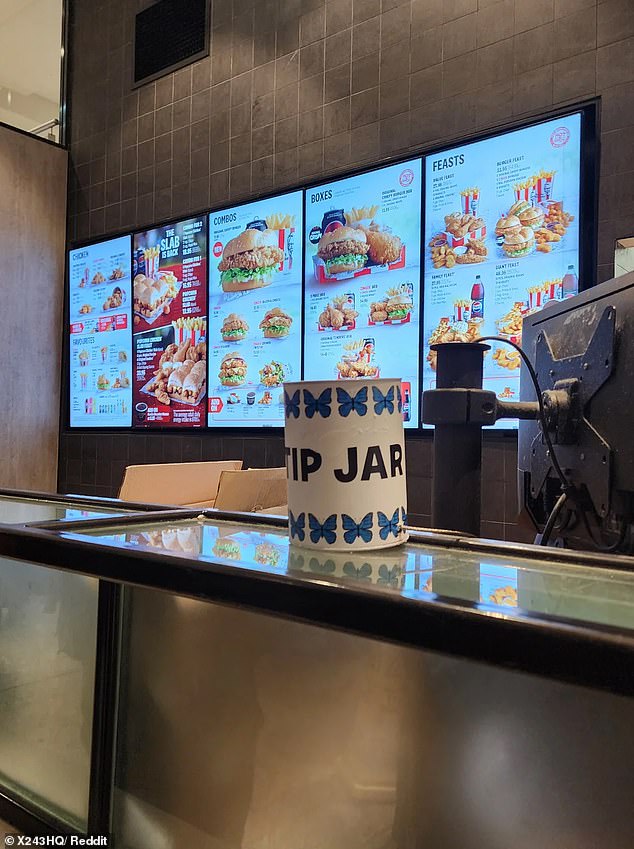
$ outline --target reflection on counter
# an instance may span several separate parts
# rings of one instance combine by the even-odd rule
[[[120,508],[110,509],[101,507],[95,508],[69,502],[54,502],[56,501],[26,499],[0,496],[0,523],[7,524],[16,524],[67,520],[71,521],[87,519],[94,520],[122,515],[129,511]]]
[[[593,568],[572,563],[559,564],[542,560],[480,554],[466,550],[414,542],[387,550],[361,553],[308,551],[289,545],[287,529],[254,524],[244,525],[201,518],[193,520],[151,522],[105,530],[82,530],[69,535],[114,546],[137,547],[175,554],[208,563],[237,568],[355,587],[427,602],[462,603],[474,608],[521,617],[525,612],[564,616],[576,620],[634,628],[634,573]]]

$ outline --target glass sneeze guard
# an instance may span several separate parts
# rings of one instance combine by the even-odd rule
[[[511,614],[548,615],[596,625],[605,625],[634,630],[634,572],[602,569],[580,564],[559,563],[543,559],[484,554],[467,550],[415,542],[399,547],[366,553],[326,552],[298,548],[289,544],[286,528],[247,525],[202,518],[177,521],[145,522],[117,527],[74,530],[69,536],[129,549],[138,548],[182,556],[201,562],[272,574],[328,580],[346,587],[357,587],[423,601],[450,600],[469,603],[479,608]]]

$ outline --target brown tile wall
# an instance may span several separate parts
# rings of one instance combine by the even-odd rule
[[[69,237],[75,239],[97,236],[239,199],[469,134],[594,95],[602,96],[602,147],[598,267],[599,281],[611,277],[614,240],[634,233],[634,5],[630,0],[214,0],[211,57],[132,92],[131,85],[133,15],[148,0],[74,0],[70,54],[71,178]],[[62,440],[62,488],[92,487],[104,492],[117,484],[124,461],[234,455],[239,451],[277,462],[281,444],[277,438],[219,440],[213,436],[68,436]],[[488,533],[513,535],[515,441],[492,438],[487,445],[498,471],[487,502]],[[428,484],[413,488],[412,512],[424,517],[429,513],[430,447],[427,440],[411,440],[410,454],[421,459],[409,470]],[[97,451],[109,461],[97,463]]]

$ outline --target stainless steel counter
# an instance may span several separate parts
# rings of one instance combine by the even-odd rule
[[[100,588],[123,586],[122,603],[101,614],[98,634],[114,653],[97,660],[97,706],[115,695],[118,718],[112,796],[113,830],[118,846],[212,849],[454,849],[521,849],[543,845],[557,849],[624,849],[634,844],[631,804],[634,789],[634,574],[632,561],[422,533],[401,548],[360,556],[313,552],[289,546],[286,529],[274,519],[183,511],[48,525],[47,529],[0,527],[0,571],[28,569],[78,580],[99,578]],[[105,754],[108,710],[93,729],[91,776]],[[54,713],[48,732],[60,721]]]

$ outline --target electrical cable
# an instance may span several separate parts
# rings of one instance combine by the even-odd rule
[[[481,342],[493,341],[511,346],[519,353],[526,367],[534,387],[536,393],[539,412],[539,420],[544,438],[553,468],[561,483],[563,491],[570,496],[574,487],[567,479],[556,456],[551,438],[549,432],[541,390],[536,372],[527,354],[520,345],[510,340],[500,336],[486,336],[480,338],[476,341]]]
[[[479,342],[493,341],[508,345],[518,352],[530,376],[536,395],[538,406],[538,418],[541,428],[543,437],[547,447],[552,466],[561,484],[562,492],[548,516],[539,545],[546,546],[549,542],[557,519],[562,509],[569,500],[574,500],[575,487],[567,478],[557,458],[549,431],[541,390],[537,374],[527,354],[519,344],[500,336],[486,336],[478,338]],[[591,534],[592,542],[596,545],[594,538]]]
[[[540,545],[544,546],[548,545],[551,536],[560,513],[568,500],[568,492],[562,492],[556,502],[549,515],[540,540]]]
[[[595,548],[603,553],[612,553],[617,551],[622,546],[625,539],[627,528],[627,522],[622,521],[617,539],[611,544],[606,545],[603,541],[599,541],[595,538],[594,533],[591,528],[585,511],[581,511],[582,520],[586,530]],[[601,533],[601,529],[598,527],[599,533]]]

